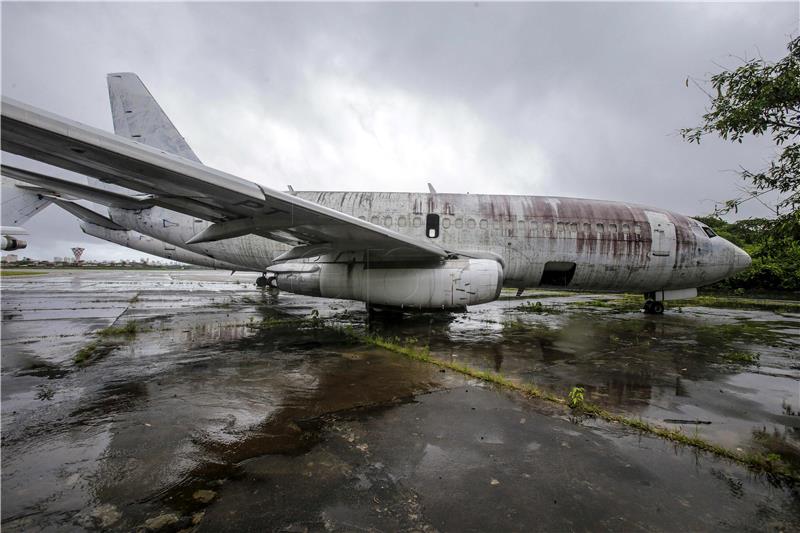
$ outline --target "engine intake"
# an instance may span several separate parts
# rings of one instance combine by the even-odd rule
[[[304,295],[357,300],[376,305],[418,309],[454,309],[493,301],[499,297],[503,281],[503,268],[498,262],[490,259],[454,259],[429,267],[367,267],[362,263],[286,263],[272,266],[268,269],[274,276],[274,282],[281,290]]]
[[[2,245],[1,249],[4,251],[12,251],[27,248],[27,242],[23,240],[8,236],[2,236]]]

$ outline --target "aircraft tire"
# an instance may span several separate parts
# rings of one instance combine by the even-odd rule
[[[263,288],[267,287],[268,283],[268,281],[266,277],[262,275],[256,279],[256,284],[258,288]]]

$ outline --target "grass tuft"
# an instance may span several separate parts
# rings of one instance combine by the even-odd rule
[[[96,332],[97,335],[102,338],[124,336],[132,339],[136,337],[139,332],[142,332],[146,330],[141,329],[136,321],[131,321],[122,326],[109,326]]]
[[[109,326],[95,332],[97,338],[85,345],[74,354],[73,359],[74,363],[78,365],[83,365],[93,360],[96,360],[108,354],[118,347],[125,343],[135,339],[138,333],[146,331],[135,321],[131,321],[122,326]]]
[[[0,269],[0,277],[30,276],[43,275],[49,273],[45,271],[34,271],[14,270],[10,270]]]
[[[517,306],[516,310],[523,312],[529,313],[546,314],[559,314],[563,312],[563,311],[552,305],[546,306],[537,300],[536,302],[530,302]]]

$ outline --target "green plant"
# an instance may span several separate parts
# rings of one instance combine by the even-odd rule
[[[570,408],[574,410],[579,409],[583,407],[585,403],[585,389],[582,387],[578,387],[576,386],[571,389],[568,395],[568,401],[567,403]]]
[[[130,338],[135,338],[138,332],[141,331],[137,322],[135,321],[131,321],[122,326],[109,326],[96,332],[99,337],[105,337],[124,336]]]

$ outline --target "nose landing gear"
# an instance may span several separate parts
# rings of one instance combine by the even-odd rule
[[[651,299],[647,299],[644,304],[643,311],[644,309],[645,314],[663,314],[664,310],[664,306],[662,302],[653,300]]]

